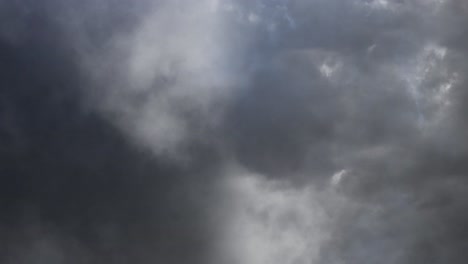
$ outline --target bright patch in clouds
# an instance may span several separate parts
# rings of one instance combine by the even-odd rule
[[[319,204],[321,194],[310,186],[298,188],[283,185],[273,180],[269,180],[259,175],[244,175],[233,178],[229,185],[234,198],[227,235],[228,239],[227,246],[232,263],[247,264],[308,264],[316,262],[318,258],[320,246],[327,236],[325,226],[327,218],[323,207]]]

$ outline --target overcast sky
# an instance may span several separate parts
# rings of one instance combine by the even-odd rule
[[[81,0],[0,0],[0,262],[8,264],[114,263],[215,264],[388,264],[467,263],[468,254],[468,137],[468,79],[468,2],[459,0]]]

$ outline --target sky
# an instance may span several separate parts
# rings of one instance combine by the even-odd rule
[[[0,262],[7,264],[115,263],[214,264],[390,264],[465,263],[468,256],[468,164],[467,76],[468,70],[468,3],[462,0],[87,0],[0,0]]]

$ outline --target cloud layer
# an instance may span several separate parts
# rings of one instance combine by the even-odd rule
[[[329,0],[125,1],[121,0],[89,1],[0,1],[0,79],[1,205],[1,242],[8,245],[0,254],[3,263],[160,263],[300,264],[305,263],[465,263],[466,182],[467,132],[466,118],[467,22],[468,5],[459,0]]]

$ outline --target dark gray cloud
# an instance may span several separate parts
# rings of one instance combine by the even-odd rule
[[[102,50],[112,36],[134,23],[128,13],[126,2],[106,2],[102,8],[90,2],[63,7],[64,3],[48,1],[1,1],[2,23],[0,47],[1,88],[0,165],[0,201],[1,263],[204,263],[204,253],[210,240],[212,229],[204,228],[210,223],[206,218],[206,200],[213,194],[208,171],[216,170],[216,166],[206,166],[212,151],[208,147],[198,146],[196,157],[182,166],[153,156],[148,150],[138,148],[131,144],[125,135],[98,113],[91,110],[87,86],[89,82],[78,59],[83,49]],[[73,19],[83,19],[78,16],[87,17],[86,25],[74,26]]]
[[[325,239],[318,257],[302,255],[289,263],[342,263],[378,262],[383,263],[462,263],[467,258],[463,250],[466,238],[463,229],[466,185],[464,160],[466,156],[464,92],[466,67],[462,62],[466,52],[461,43],[465,40],[464,17],[467,5],[458,1],[295,1],[289,1],[289,13],[295,20],[295,28],[288,27],[286,21],[277,20],[276,31],[268,32],[268,25],[258,25],[260,31],[274,35],[274,39],[253,35],[257,40],[251,48],[261,66],[248,73],[250,77],[249,87],[238,96],[227,120],[233,148],[242,164],[251,170],[284,181],[303,184],[309,182],[327,194],[327,184],[338,185],[338,193],[328,194],[322,206],[333,212],[328,216],[330,239]],[[346,200],[345,205],[332,199],[337,196]],[[311,234],[309,238],[298,239],[303,242],[316,241]],[[267,225],[275,219],[264,220],[251,216]]]
[[[216,263],[262,264],[267,263],[465,263],[466,255],[466,160],[468,152],[466,116],[467,4],[454,0],[360,0],[152,1],[21,1],[0,1],[0,139],[1,177],[0,222],[2,263],[155,263],[209,263],[214,256]]]

